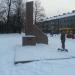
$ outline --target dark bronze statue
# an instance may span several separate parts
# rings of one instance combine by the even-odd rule
[[[62,51],[60,52],[64,51],[69,52],[67,51],[69,50],[65,49],[65,34],[62,30],[61,35],[62,36],[60,36],[62,48],[58,48],[58,51]]]
[[[63,31],[61,34],[61,39],[62,49],[65,49],[65,33]]]

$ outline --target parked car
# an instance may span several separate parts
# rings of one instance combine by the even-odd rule
[[[75,34],[67,34],[67,38],[70,38],[75,39]]]

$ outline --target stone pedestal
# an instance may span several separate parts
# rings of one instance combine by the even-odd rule
[[[29,35],[22,38],[22,44],[23,46],[30,45],[36,45],[36,37],[31,35]]]

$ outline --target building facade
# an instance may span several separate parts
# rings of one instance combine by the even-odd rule
[[[62,28],[75,28],[75,12],[72,13],[64,14],[63,15],[55,16],[45,20],[46,21],[40,22],[39,22],[38,26],[45,32],[58,33],[59,33],[59,29]]]

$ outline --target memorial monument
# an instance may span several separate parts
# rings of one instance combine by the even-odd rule
[[[33,1],[29,2],[27,2],[26,5],[26,23],[24,27],[25,27],[25,34],[26,34],[24,38],[23,36],[22,43],[23,46],[28,45],[36,45],[36,43],[39,43],[48,44],[48,39],[46,35],[35,25],[33,23]]]

